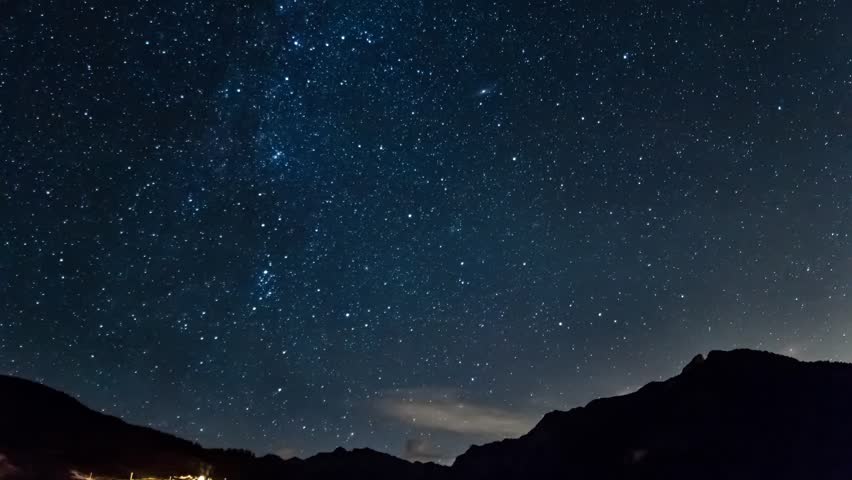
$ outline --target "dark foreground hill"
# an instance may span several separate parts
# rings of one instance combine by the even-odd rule
[[[284,460],[274,455],[259,457],[245,450],[206,449],[197,444],[148,428],[128,424],[117,418],[99,413],[89,409],[70,396],[39,384],[19,378],[0,375],[0,480],[21,479],[67,479],[71,470],[104,478],[152,477],[167,478],[186,474],[211,476],[215,479],[314,479],[337,478],[368,479],[418,479],[436,478],[444,467],[433,464],[413,463],[369,449],[344,450],[339,448],[332,452],[319,454],[304,460],[296,458]]]
[[[852,479],[852,364],[800,361],[778,355],[744,349],[696,357],[681,374],[663,382],[652,382],[633,394],[591,401],[587,406],[548,414],[523,437],[469,448],[451,467],[409,462],[367,449],[348,451],[340,449],[308,458],[284,460],[274,456],[257,457],[246,451],[205,449],[198,445],[154,430],[130,425],[90,410],[69,396],[27,380],[0,376],[0,478],[66,478],[70,469],[126,479],[134,471],[137,478],[146,475],[165,477],[187,473],[212,475],[215,479],[306,479],[310,478],[443,480],[523,478],[632,479]]]

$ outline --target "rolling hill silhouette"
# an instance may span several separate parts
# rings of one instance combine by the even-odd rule
[[[652,382],[632,394],[595,400],[583,407],[548,413],[529,433],[520,437],[473,447],[457,458],[452,467],[410,462],[369,449],[337,450],[304,459],[283,460],[273,455],[258,457],[247,451],[210,449],[152,429],[130,425],[118,419],[89,410],[70,396],[24,379],[0,376],[0,478],[66,478],[69,469],[127,478],[130,473],[167,477],[179,473],[208,474],[217,479],[279,478],[284,479],[508,479],[513,478],[642,479],[756,479],[852,479],[852,364],[823,362],[803,362],[779,355],[749,350],[736,350],[695,357],[677,376],[662,382]]]
[[[367,449],[345,450],[341,448],[303,460],[296,458],[284,460],[274,455],[259,457],[248,451],[231,449],[206,449],[195,443],[149,428],[131,425],[119,419],[89,409],[70,396],[40,384],[16,377],[0,376],[0,479],[67,479],[71,469],[88,474],[128,479],[133,472],[136,479],[148,476],[167,478],[187,474],[212,476],[216,479],[295,478],[403,478],[418,479],[436,476],[436,472],[447,468],[433,464],[412,463],[387,454]]]

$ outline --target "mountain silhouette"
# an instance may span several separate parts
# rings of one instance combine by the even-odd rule
[[[117,418],[90,410],[71,396],[34,382],[19,378],[0,375],[0,479],[67,479],[72,469],[80,473],[119,478],[162,477],[190,474],[211,476],[216,479],[294,478],[329,479],[333,478],[374,479],[409,478],[414,480],[437,477],[445,467],[434,464],[412,463],[387,454],[367,449],[345,450],[341,448],[303,460],[296,458],[284,460],[274,455],[256,457],[251,451],[232,449],[206,449],[195,443],[152,429],[129,424]]]
[[[630,395],[594,400],[584,407],[549,413],[525,436],[468,449],[453,465],[454,474],[467,479],[511,478],[750,479],[818,479],[852,478],[852,365],[823,362],[802,362],[780,355],[749,350],[711,351],[707,357],[697,356],[679,375],[662,382],[652,382]]]
[[[368,449],[345,450],[340,448],[305,459],[282,459],[271,454],[260,458],[245,450],[206,449],[197,444],[152,429],[135,426],[91,410],[69,396],[39,384],[14,377],[0,376],[0,478],[68,478],[68,470],[127,478],[133,471],[137,478],[145,475],[165,477],[186,473],[211,475],[217,479],[420,479],[425,480],[574,478],[579,479],[849,479],[852,469],[852,364],[826,362],[803,362],[776,354],[749,350],[711,351],[706,358],[699,355],[676,376],[663,382],[652,382],[632,394],[595,400],[583,407],[548,413],[527,435],[473,447],[457,458],[452,467],[408,461]]]

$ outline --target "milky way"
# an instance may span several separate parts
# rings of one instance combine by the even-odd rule
[[[852,142],[852,2],[675,2],[365,1],[123,2],[0,1],[0,371],[45,382],[104,412],[213,445],[300,456],[334,448],[367,446],[410,458],[449,461],[471,444],[524,433],[547,411],[580,405],[595,397],[623,393],[678,371],[692,355],[714,348],[753,347],[809,358],[852,359],[848,340],[852,259]]]

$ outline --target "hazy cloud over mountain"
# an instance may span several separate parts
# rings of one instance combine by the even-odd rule
[[[463,399],[453,390],[440,390],[420,389],[411,392],[407,395],[386,399],[379,404],[379,408],[383,414],[414,426],[429,430],[444,431],[477,436],[487,439],[514,437],[524,434],[536,423],[540,416],[524,412],[516,412]]]
[[[449,463],[450,457],[442,453],[426,438],[421,437],[419,438],[410,438],[405,441],[403,456],[409,460],[415,461],[443,463]]]

